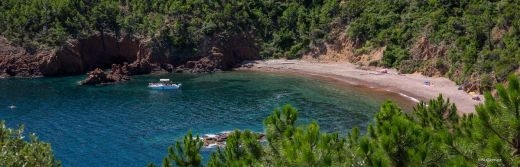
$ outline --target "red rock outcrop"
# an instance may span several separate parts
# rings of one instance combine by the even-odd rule
[[[7,77],[17,76],[22,77],[27,77],[40,76],[42,75],[39,69],[39,59],[50,53],[47,51],[42,51],[37,54],[32,54],[27,52],[24,48],[16,46],[9,41],[5,37],[0,36],[0,78]]]
[[[87,74],[87,78],[79,83],[82,85],[94,85],[109,82],[109,80],[106,73],[101,69],[99,68],[97,68]]]
[[[461,85],[463,90],[466,92],[471,92],[482,93],[481,89],[479,88],[481,88],[480,83],[475,81],[470,81],[472,82],[467,82]]]
[[[24,77],[39,76],[57,76],[83,74],[96,68],[100,68],[105,69],[110,68],[112,64],[122,64],[126,62],[131,64],[128,65],[131,75],[150,73],[153,68],[150,62],[152,50],[149,44],[131,36],[124,36],[117,38],[112,35],[103,35],[97,34],[85,39],[78,40],[74,39],[69,40],[66,44],[59,48],[54,50],[39,50],[32,54],[26,51],[21,47],[16,46],[3,37],[0,37],[0,75],[5,77],[10,76]]]
[[[51,76],[54,75],[60,75],[83,74],[88,71],[98,68],[109,68],[112,64],[133,63],[135,68],[142,67],[141,63],[150,57],[151,53],[151,47],[145,42],[141,42],[140,40],[127,35],[120,38],[117,38],[112,35],[103,35],[97,34],[86,39],[76,40],[70,40],[54,54],[44,58],[40,68],[43,75]],[[152,71],[145,67],[144,72],[138,72],[141,73],[148,73]]]
[[[432,44],[426,36],[423,36],[416,41],[410,50],[411,61],[423,62],[423,68],[417,70],[422,74],[426,76],[443,76],[449,69],[447,65],[442,63],[446,56],[447,48],[444,43],[436,45]]]
[[[197,60],[188,61],[183,65],[179,66],[177,69],[178,71],[201,72],[209,72],[221,70],[227,70],[231,69],[243,61],[248,60],[255,60],[260,59],[259,50],[256,46],[254,40],[251,35],[245,34],[238,34],[240,35],[226,36],[221,36],[217,35],[214,37],[205,39],[199,49],[202,51],[200,56],[201,58]]]
[[[111,69],[112,69],[110,73],[107,76],[108,80],[114,82],[118,82],[127,81],[131,79],[130,76],[131,74],[129,70],[129,65],[126,63],[122,64],[124,65],[113,64]]]
[[[70,39],[62,46],[56,49],[38,50],[33,53],[29,53],[23,48],[10,43],[7,39],[0,36],[0,77],[7,77],[58,76],[84,74],[89,71],[94,70],[89,75],[93,83],[97,83],[100,76],[99,71],[95,68],[105,69],[117,67],[111,71],[119,71],[124,68],[123,73],[114,73],[113,78],[114,81],[126,80],[127,77],[131,75],[146,74],[158,70],[174,71],[174,69],[179,69],[177,71],[200,72],[205,72],[223,70],[228,70],[244,60],[252,60],[260,58],[258,49],[251,35],[243,34],[228,36],[223,36],[217,35],[213,37],[208,37],[201,41],[198,55],[185,55],[191,53],[179,51],[181,49],[149,40],[140,39],[130,35],[124,35],[118,36],[110,34],[108,35],[96,34],[84,39]],[[110,74],[107,74],[107,81],[110,82]],[[113,64],[118,64],[118,66],[113,66]]]
[[[81,85],[92,85],[105,84],[110,83],[127,81],[131,79],[130,77],[129,64],[125,63],[121,65],[117,64],[113,64],[111,69],[112,69],[110,73],[105,73],[102,69],[98,68],[94,69],[94,70],[87,73],[87,75],[86,79],[80,82]]]

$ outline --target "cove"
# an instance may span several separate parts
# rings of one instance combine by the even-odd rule
[[[289,103],[299,109],[299,125],[316,120],[324,132],[338,132],[344,135],[355,126],[365,130],[382,103],[389,98],[405,104],[406,99],[392,93],[378,92],[359,87],[340,84],[330,81],[308,77],[258,72],[235,71],[206,74],[168,74],[135,76],[133,80],[119,84],[100,86],[81,86],[76,83],[85,76],[29,79],[0,79],[0,119],[5,121],[10,128],[24,123],[26,132],[36,133],[40,140],[51,143],[56,156],[64,166],[145,166],[149,161],[159,164],[167,153],[166,149],[190,130],[195,134],[200,135],[238,129],[248,129],[259,132],[263,131],[262,121],[277,107]],[[147,89],[147,83],[156,81],[160,78],[169,78],[183,84],[180,90],[172,91],[158,91]],[[212,149],[202,149],[206,161]],[[9,108],[12,104],[17,108]]]

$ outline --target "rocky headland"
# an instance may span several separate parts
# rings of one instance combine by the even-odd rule
[[[155,40],[141,38],[130,35],[96,34],[83,39],[70,39],[63,45],[57,48],[46,48],[31,50],[18,46],[0,35],[0,78],[14,77],[65,76],[87,74],[86,79],[81,84],[90,85],[125,81],[130,79],[132,75],[146,74],[158,71],[177,72],[191,72],[196,73],[229,70],[244,60],[253,60],[260,59],[259,50],[254,44],[254,40],[246,34],[239,34],[231,36],[215,36],[205,38],[198,47],[199,52],[190,53]]]

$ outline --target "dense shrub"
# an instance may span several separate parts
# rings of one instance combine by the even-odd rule
[[[466,81],[472,76],[491,75],[500,82],[504,80],[512,72],[518,69],[520,60],[519,54],[520,38],[520,4],[515,1],[506,0],[490,1],[486,0],[468,1],[447,1],[443,0],[423,1],[400,1],[387,1],[369,0],[362,3],[354,1],[345,1],[347,9],[341,17],[348,17],[347,29],[348,35],[363,44],[367,41],[388,47],[382,62],[384,66],[396,67],[406,72],[414,72],[418,69],[426,69],[421,66],[428,66],[428,63],[409,65],[410,61],[406,63],[406,67],[420,66],[419,68],[405,69],[400,62],[412,59],[407,54],[417,40],[423,37],[427,38],[433,46],[442,45],[446,46],[448,50],[445,55],[434,55],[447,62],[447,66],[442,66],[440,71],[453,71],[446,76],[456,81]]]
[[[128,33],[136,36],[159,39],[166,42],[175,47],[186,50],[192,50],[208,36],[244,33],[253,34],[258,41],[258,45],[263,49],[272,50],[272,52],[261,52],[268,54],[261,56],[268,57],[275,55],[292,58],[296,58],[302,55],[311,42],[323,41],[330,30],[329,24],[340,11],[338,0],[303,1],[304,2],[294,0],[281,2],[275,1],[247,1],[243,0],[231,1],[199,1],[161,0],[153,1],[131,0],[59,0],[55,1],[27,0],[23,1],[13,0],[0,1],[0,34],[23,46],[36,48],[61,46],[69,38],[81,38],[94,33],[109,33],[116,34]]]
[[[55,160],[50,144],[38,140],[38,138],[33,134],[30,135],[28,140],[24,138],[23,129],[23,125],[16,129],[7,128],[3,120],[0,123],[0,166],[39,166],[43,167],[54,166],[61,166],[59,161]]]

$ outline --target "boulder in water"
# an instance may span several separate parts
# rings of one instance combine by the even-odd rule
[[[129,67],[127,63],[122,64],[124,65],[113,64],[112,66],[112,70],[107,76],[108,80],[106,81],[111,82],[118,82],[127,81],[131,79],[130,76]]]
[[[208,147],[215,146],[221,147],[225,146],[226,142],[227,139],[230,134],[234,132],[223,132],[213,135],[204,135],[202,138],[203,143],[204,147]],[[258,135],[258,140],[264,140],[265,138],[265,134],[261,133],[254,133]]]
[[[87,74],[87,78],[79,83],[82,85],[94,85],[108,82],[112,82],[107,76],[107,75],[102,69],[98,68],[97,68],[92,71],[91,71]]]
[[[127,81],[131,79],[129,75],[131,75],[130,69],[131,71],[131,69],[127,63],[125,63],[121,65],[119,64],[113,64],[112,67],[112,71],[108,74],[103,71],[102,69],[98,68],[94,69],[93,71],[89,72],[86,79],[80,82],[81,85],[94,85],[110,83]]]

